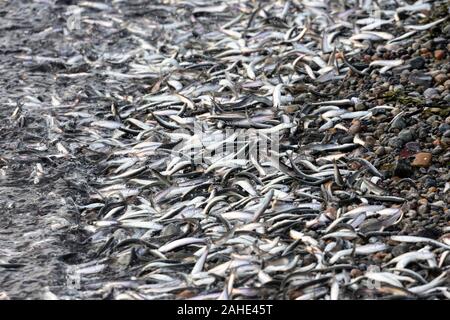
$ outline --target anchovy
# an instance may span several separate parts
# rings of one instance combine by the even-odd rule
[[[255,213],[253,217],[253,221],[257,221],[259,218],[266,210],[270,204],[270,202],[272,199],[274,195],[274,193],[273,189],[272,189],[268,191],[261,204],[261,206]]]
[[[439,247],[443,248],[447,250],[450,250],[450,246],[436,240],[423,237],[413,236],[391,236],[391,240],[400,242],[415,243],[425,243]]]
[[[407,29],[421,31],[427,30],[441,23],[447,19],[448,18],[443,18],[424,25],[412,25],[404,26],[405,29]]]
[[[180,247],[190,245],[190,244],[205,243],[205,239],[199,238],[185,238],[177,240],[167,243],[159,248],[158,250],[163,253],[168,252]]]

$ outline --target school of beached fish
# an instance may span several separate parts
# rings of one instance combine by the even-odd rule
[[[405,66],[404,60],[381,60],[365,63],[357,58],[369,47],[397,45],[442,23],[448,23],[448,17],[422,23],[435,2],[312,0],[265,1],[217,1],[195,0],[144,3],[148,14],[138,15],[142,1],[125,2],[116,0],[108,4],[84,1],[68,8],[67,16],[81,15],[81,25],[93,25],[107,32],[122,31],[136,46],[121,51],[104,53],[102,57],[112,67],[95,71],[106,79],[110,92],[92,88],[89,100],[111,101],[109,109],[91,110],[81,101],[64,114],[65,119],[77,121],[80,129],[78,142],[97,157],[97,177],[86,186],[91,199],[77,205],[95,253],[91,259],[72,268],[71,274],[79,277],[83,297],[111,297],[115,299],[276,299],[421,298],[431,297],[450,299],[449,278],[450,228],[438,239],[402,234],[396,226],[403,220],[405,199],[384,189],[384,174],[374,162],[375,156],[362,132],[353,129],[381,111],[394,119],[394,105],[379,105],[359,112],[354,106],[366,102],[355,96],[339,96],[343,83],[353,77],[369,77],[373,74],[383,75]],[[277,136],[278,151],[255,157],[248,150],[251,140],[239,145],[234,153],[225,155],[214,151],[236,142],[239,134],[252,131],[257,138]],[[410,249],[384,263],[381,258],[402,242]],[[93,62],[79,55],[64,61],[51,61],[76,67]],[[71,146],[60,142],[57,157],[74,157]],[[59,77],[89,77],[89,73],[81,71]],[[18,59],[46,60],[51,58],[20,55]],[[76,30],[76,18],[68,20],[68,30]],[[132,90],[133,86],[146,82],[146,89]],[[96,12],[97,21],[89,16],[91,12]],[[227,129],[235,133],[224,138]],[[61,103],[55,95],[53,104]],[[137,19],[123,18],[135,14]],[[205,143],[206,136],[214,143]]]

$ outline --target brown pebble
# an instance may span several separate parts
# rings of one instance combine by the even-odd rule
[[[289,293],[289,298],[290,300],[294,300],[304,294],[302,290],[294,290],[290,292]]]
[[[395,246],[398,245],[399,242],[398,242],[390,239],[386,241],[387,245],[391,246]]]
[[[368,63],[371,62],[371,56],[366,54],[366,55],[363,56],[363,58],[364,62]]]
[[[440,60],[442,60],[445,56],[445,51],[443,50],[436,50],[435,52],[434,50],[434,55],[435,59]]]
[[[386,262],[390,261],[393,257],[394,256],[390,253],[387,253],[384,257],[383,259],[385,263]]]
[[[428,200],[426,198],[422,198],[418,200],[418,202],[420,205],[424,205],[428,204]]]
[[[358,162],[354,161],[356,162],[351,162],[349,165],[352,170],[358,170],[360,169],[362,165]]]
[[[365,141],[367,146],[374,146],[376,143],[377,142],[376,139],[369,135],[368,137],[367,135]]]
[[[450,80],[446,80],[448,81],[445,81],[444,86],[445,90],[450,90]]]
[[[290,105],[292,106],[287,106],[285,109],[286,112],[289,113],[294,113],[298,110],[298,106]]]
[[[375,154],[379,156],[381,156],[385,154],[385,148],[382,146],[378,147],[375,151]]]
[[[378,252],[376,253],[372,256],[372,260],[377,263],[381,262],[383,261],[385,256],[388,254],[384,252]]]
[[[184,290],[179,293],[178,294],[178,298],[185,299],[191,298],[191,297],[195,296],[195,292],[193,291],[188,290]]]
[[[353,279],[354,278],[358,277],[362,275],[362,271],[358,269],[353,269],[350,271],[350,275]]]
[[[353,120],[351,125],[348,131],[350,134],[354,135],[359,132],[360,132],[361,128],[361,121],[356,119],[354,120]]]
[[[438,84],[442,84],[447,80],[447,76],[445,74],[441,73],[437,74],[434,78],[435,82]]]
[[[412,161],[412,166],[423,167],[428,167],[431,163],[432,158],[432,154],[431,153],[421,152],[422,153],[417,153],[413,162]]]

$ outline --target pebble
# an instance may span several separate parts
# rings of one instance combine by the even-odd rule
[[[441,140],[441,142],[446,148],[450,146],[450,135],[448,136],[444,136]]]
[[[355,106],[355,110],[357,111],[361,111],[366,110],[366,106],[362,103],[357,103]]]
[[[445,74],[441,73],[437,74],[434,78],[435,82],[438,84],[443,84],[448,78]]]
[[[417,236],[429,238],[433,239],[437,239],[441,235],[441,231],[436,228],[432,227],[427,227],[423,229],[418,231]]]
[[[406,178],[411,176],[412,174],[412,169],[408,161],[404,160],[401,160],[397,161],[396,166],[393,173],[395,177],[396,176],[402,178]]]
[[[446,204],[444,201],[441,200],[431,203],[431,205],[437,207],[441,208],[445,208]],[[432,191],[435,192],[435,191],[436,190]]]
[[[386,152],[384,147],[382,146],[378,147],[375,151],[375,153],[377,156],[381,156],[385,154]]]
[[[410,210],[406,215],[407,217],[411,219],[415,219],[417,216],[417,212],[414,210]]]
[[[436,89],[432,88],[429,88],[425,90],[423,94],[424,96],[427,100],[432,99],[437,96],[438,97],[439,95],[438,91]]]
[[[440,121],[440,117],[437,115],[432,115],[426,119],[426,122],[430,124],[432,124],[434,122],[438,122]]]
[[[433,41],[431,40],[430,40],[426,42],[422,45],[423,47],[424,48],[429,50],[432,49],[433,45]]]
[[[426,48],[421,48],[419,51],[422,56],[428,56],[430,53],[430,51]]]
[[[442,147],[440,145],[437,145],[439,146],[437,146],[432,150],[432,154],[434,155],[438,155],[444,151]],[[441,143],[439,139],[438,141],[438,144],[441,144],[439,143]]]
[[[423,215],[427,213],[428,209],[427,205],[425,204],[420,206],[419,206],[417,210],[417,211],[419,215]]]
[[[361,270],[357,269],[352,269],[350,272],[350,276],[353,278],[355,278],[360,276],[364,273]]]
[[[432,85],[432,78],[430,75],[422,73],[414,72],[412,72],[409,76],[409,81],[413,84],[428,88],[429,87]]]
[[[387,253],[384,257],[383,260],[384,262],[388,262],[393,259],[393,255],[391,253]]]
[[[443,29],[443,34],[447,36],[450,36],[450,24],[447,24]]]
[[[417,201],[419,203],[417,204],[424,205],[428,204],[428,200],[426,198],[422,198]]]
[[[414,141],[412,142],[408,142],[405,146],[408,150],[412,152],[416,152],[420,151],[420,144],[418,142]]]
[[[400,243],[402,244],[397,245],[391,250],[391,254],[395,257],[399,256],[409,251],[409,245],[405,243]]]
[[[388,145],[391,147],[396,148],[400,148],[402,147],[404,143],[403,140],[402,140],[397,137],[393,137],[388,140]]]
[[[371,147],[373,147],[377,142],[377,140],[373,137],[371,135],[367,135],[369,136],[366,136],[365,140],[366,146]]]
[[[391,127],[391,128],[396,129],[402,129],[406,127],[406,123],[403,117],[398,117],[392,122]]]
[[[447,90],[450,90],[450,80],[446,80],[444,84],[444,88]]]
[[[443,123],[439,125],[438,129],[440,133],[444,133],[448,130],[450,130],[450,124],[446,123]]]
[[[413,162],[412,161],[412,166],[421,167],[428,167],[431,163],[432,157],[432,153],[422,152],[421,153],[417,153]]]
[[[409,61],[409,65],[414,69],[422,69],[425,65],[426,62],[424,58],[419,56],[414,58]]]
[[[380,229],[380,222],[375,218],[368,218],[360,224],[359,228],[363,233],[372,231],[376,231]]]
[[[356,133],[360,132],[361,128],[361,121],[356,119],[354,120],[353,120],[351,125],[348,131],[351,135],[355,135]]]
[[[398,138],[402,140],[404,142],[409,142],[413,140],[414,138],[414,136],[410,129],[404,129],[398,134]]]
[[[436,187],[437,184],[435,179],[428,177],[425,179],[424,186],[425,187],[429,188],[432,187]]]
[[[434,55],[435,59],[440,60],[444,59],[445,55],[445,51],[443,50],[436,50],[435,52],[434,50]]]

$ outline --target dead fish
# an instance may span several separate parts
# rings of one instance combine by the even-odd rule
[[[255,213],[253,217],[253,221],[257,221],[259,218],[269,206],[273,196],[274,196],[274,192],[272,188],[266,195],[263,200],[261,204],[261,206]]]
[[[377,252],[386,250],[389,248],[386,244],[382,243],[374,243],[376,244],[371,244],[359,246],[353,249],[345,249],[338,252],[330,258],[329,263],[333,264],[343,257],[347,256],[353,253],[358,255],[361,254],[369,254]]]
[[[404,61],[400,59],[396,60],[377,60],[370,63],[369,67],[378,66],[382,66],[381,70],[380,68],[380,73],[383,74],[392,68],[400,66],[404,64]]]
[[[180,247],[199,243],[205,243],[205,239],[199,238],[194,238],[190,237],[192,238],[186,238],[180,239],[167,243],[159,248],[158,250],[163,253],[168,252]]]
[[[409,30],[413,30],[422,31],[427,30],[441,23],[447,19],[448,18],[443,18],[424,25],[412,25],[404,26],[405,29]]]
[[[349,150],[355,148],[357,145],[353,143],[347,143],[345,144],[325,144],[327,145],[319,144],[311,144],[300,148],[301,151],[308,150],[319,151],[323,152],[338,151]]]
[[[437,265],[435,260],[435,256],[432,252],[426,251],[420,252],[422,251],[418,251],[414,252],[408,252],[394,258],[386,264],[389,265],[394,263],[396,264],[395,268],[399,269],[403,269],[410,263],[416,261],[426,260],[427,261],[431,261],[431,263],[430,267],[438,266]]]
[[[407,5],[399,7],[396,10],[397,13],[399,13],[407,11],[411,12],[422,11],[428,11],[432,8],[431,7],[429,3],[423,3],[419,1],[412,5]]]
[[[205,263],[209,252],[208,247],[205,247],[201,249],[201,254],[198,260],[194,266],[191,272],[191,274],[196,274],[202,272],[203,267]]]
[[[391,34],[386,32],[368,31],[363,31],[362,33],[354,35],[349,39],[352,40],[370,40],[374,41],[383,40],[391,40],[395,37]]]
[[[447,250],[450,250],[450,245],[447,245],[441,242],[429,238],[414,236],[391,236],[391,240],[400,242],[419,243],[425,243],[439,247],[443,248]]]

